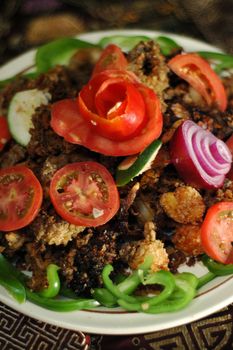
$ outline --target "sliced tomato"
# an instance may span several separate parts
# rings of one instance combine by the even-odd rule
[[[0,117],[0,151],[4,148],[5,144],[11,139],[11,135],[9,131],[7,120],[5,117],[1,116]]]
[[[147,120],[146,124],[139,134],[129,140],[123,141],[117,141],[111,140],[94,132],[87,121],[82,116],[79,112],[76,102],[70,99],[62,100],[55,103],[52,107],[52,111],[51,125],[56,133],[64,137],[66,141],[76,144],[80,144],[88,148],[93,151],[106,155],[113,156],[118,156],[133,155],[139,153],[143,150],[154,140],[160,136],[162,129],[163,122],[159,100],[152,90],[143,85],[139,85],[138,88],[143,97],[146,109]],[[63,127],[59,128],[61,124]]]
[[[92,75],[93,76],[105,70],[113,70],[111,69],[125,70],[127,69],[128,63],[126,58],[121,49],[117,46],[113,44],[109,44],[103,51],[99,59],[95,65]]]
[[[80,112],[85,119],[89,122],[91,128],[92,128],[99,134],[112,140],[120,141],[129,139],[138,134],[145,124],[147,120],[147,116],[145,112],[145,105],[144,100],[137,86],[137,82],[131,80],[133,79],[126,74],[121,74],[117,77],[112,77],[112,74],[107,74],[107,72],[102,73],[95,75],[81,91],[78,97],[78,103]]]
[[[194,53],[189,53],[185,54],[181,54],[177,55],[171,59],[168,63],[169,68],[180,77],[188,82],[194,89],[198,91],[201,96],[205,99],[206,103],[210,106],[215,104],[221,111],[225,111],[227,104],[227,98],[225,90],[222,82],[218,75],[214,72],[209,63],[198,55]]]
[[[233,263],[233,202],[221,202],[211,206],[208,210],[201,228],[201,239],[203,248],[208,255],[213,259],[222,263]]]
[[[119,196],[117,188],[111,175],[105,167],[98,163],[94,162],[81,162],[77,163],[68,164],[56,172],[52,179],[50,187],[50,194],[51,200],[58,214],[65,220],[72,224],[81,226],[92,227],[101,225],[109,221],[117,212],[119,208]]]
[[[42,201],[43,192],[40,183],[32,171],[28,168],[24,166],[16,166],[0,170],[0,230],[5,231],[17,230],[28,225],[35,218],[39,211]]]

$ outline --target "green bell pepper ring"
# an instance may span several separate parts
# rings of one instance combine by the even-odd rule
[[[5,258],[1,253],[0,256],[0,285],[2,285],[15,299],[17,301],[22,304],[26,299],[26,293],[24,285],[21,282],[18,277],[18,272]]]
[[[142,277],[141,276],[142,274],[147,272],[149,269],[151,265],[152,261],[153,258],[151,256],[147,256],[144,262],[140,265],[138,270],[133,271],[133,273],[122,280],[122,282],[118,283],[116,287],[117,287],[120,292],[128,295],[134,292],[135,290],[141,282]],[[108,307],[112,307],[117,306],[117,297],[113,294],[106,288],[95,288],[92,293],[93,297],[100,302],[100,304],[105,306]],[[109,275],[113,268],[112,267],[108,267],[109,271],[108,270],[108,275]],[[111,279],[109,283],[112,283]],[[106,274],[106,269],[105,272]]]
[[[60,269],[57,265],[53,264],[49,264],[47,268],[47,273],[48,287],[38,292],[39,295],[48,298],[52,298],[58,295],[60,290],[60,279],[58,274],[58,270]]]
[[[134,311],[141,311],[143,312],[153,306],[161,303],[165,300],[172,294],[175,287],[175,279],[173,275],[169,271],[165,271],[161,270],[160,271],[153,273],[146,277],[144,282],[142,283],[145,285],[154,284],[161,285],[165,288],[157,295],[152,297],[148,296],[138,296],[132,297],[130,302],[129,304],[129,299],[124,298],[120,299],[123,300],[127,302],[127,310]]]
[[[198,281],[197,276],[187,273],[182,273],[175,276],[175,284],[176,286],[172,294],[166,299],[160,303],[146,307],[144,307],[141,311],[152,314],[163,313],[175,312],[180,310],[187,306],[192,300],[196,294],[196,288]],[[118,300],[118,304],[127,310],[131,310],[131,305],[124,300]]]
[[[231,274],[233,274],[233,264],[223,264],[215,261],[206,255],[205,254],[202,258],[202,261],[209,271],[217,276],[223,276]]]
[[[88,309],[94,308],[98,306],[99,306],[99,304],[96,300],[92,299],[88,299],[82,298],[76,299],[70,300],[72,299],[65,300],[67,299],[54,299],[48,298],[41,296],[37,293],[31,292],[27,287],[26,290],[26,296],[28,300],[40,306],[53,311],[62,312],[74,311]]]

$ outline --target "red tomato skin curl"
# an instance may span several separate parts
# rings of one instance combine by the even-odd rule
[[[177,55],[171,59],[168,63],[169,68],[175,73],[183,79],[187,81],[190,85],[200,93],[205,100],[209,106],[216,103],[221,112],[225,112],[227,105],[227,97],[225,89],[221,80],[217,74],[213,70],[208,62],[197,54],[195,53],[188,53],[186,54],[181,54]],[[192,67],[194,67],[200,71],[200,73],[194,74],[188,72],[192,71]],[[209,91],[210,88],[214,95],[213,97]],[[185,66],[187,69],[183,70]]]
[[[54,175],[51,181],[50,188],[50,197],[54,207],[57,213],[65,220],[72,224],[79,226],[94,227],[102,225],[109,221],[116,214],[119,209],[120,205],[120,200],[118,191],[114,181],[111,175],[105,167],[98,163],[89,161],[85,162],[72,163],[65,166],[57,171]],[[76,169],[86,172],[90,171],[95,171],[100,174],[100,175],[106,184],[108,189],[109,198],[108,207],[105,212],[103,216],[95,219],[89,218],[84,218],[72,215],[65,211],[63,206],[61,205],[59,196],[56,189],[56,186],[61,177],[66,175],[75,170]]]
[[[11,136],[8,125],[7,120],[4,116],[0,116],[0,151],[4,148],[6,143],[11,139]]]
[[[0,169],[0,178],[6,174],[23,174],[25,177],[25,188],[32,182],[34,190],[35,195],[33,197],[32,203],[29,209],[29,213],[27,212],[23,218],[18,220],[18,222],[4,222],[0,219],[0,230],[7,232],[20,229],[28,225],[35,219],[39,212],[42,203],[43,197],[43,191],[40,182],[31,170],[25,166],[17,165],[4,169]]]
[[[233,202],[219,202],[210,207],[207,212],[201,227],[201,239],[204,251],[209,256],[213,259],[221,263],[233,264],[233,248],[231,244],[233,240],[233,222],[232,225],[231,232],[226,232],[226,238],[223,232],[224,228],[221,229],[221,225],[219,229],[222,235],[222,241],[228,241],[228,252],[226,255],[223,251],[218,245],[218,243],[215,245],[217,239],[215,235],[216,235],[216,228],[218,224],[217,220],[217,216],[222,212],[227,211],[233,211]]]
[[[117,45],[113,44],[109,44],[103,51],[99,59],[96,63],[92,73],[92,77],[97,74],[103,71],[113,69],[126,70],[128,65],[127,59],[125,57],[122,51]]]

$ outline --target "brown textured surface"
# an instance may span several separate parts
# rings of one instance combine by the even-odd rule
[[[71,29],[73,34],[82,32],[105,29],[122,28],[142,28],[168,31],[187,35],[206,40],[223,48],[229,52],[233,52],[233,34],[232,30],[233,0],[199,0],[195,1],[169,0],[164,1],[160,0],[110,1],[104,1],[92,0],[88,1],[68,0],[64,1],[54,0],[10,0],[1,0],[0,5],[0,64],[12,57],[41,42],[41,33],[31,32],[42,18],[44,37],[42,41],[46,42],[46,32],[45,27],[57,26],[56,18],[61,19],[62,14],[66,20],[72,14],[72,19],[61,34],[68,35]],[[158,332],[137,336],[129,336],[119,337],[86,335],[47,324],[25,316],[0,303],[0,350],[71,350],[75,349],[108,350],[122,349],[129,350],[143,350],[150,349],[163,350],[228,349],[233,349],[233,304],[208,317],[190,324]],[[47,39],[51,39],[51,30]],[[54,29],[54,38],[57,34]]]

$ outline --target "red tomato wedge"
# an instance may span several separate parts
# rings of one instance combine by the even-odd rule
[[[95,162],[80,162],[66,165],[55,173],[52,179],[50,187],[50,194],[51,200],[58,214],[65,220],[74,225],[92,227],[102,225],[107,222],[117,213],[120,204],[118,191],[113,178],[106,168],[100,164]]]
[[[110,70],[115,69],[122,70],[126,70],[128,65],[127,59],[125,57],[121,49],[117,46],[113,44],[109,44],[103,51],[99,59],[95,65],[92,75],[93,76],[105,70]]]
[[[171,59],[168,63],[169,68],[180,77],[188,82],[193,88],[199,92],[209,106],[216,104],[222,113],[226,109],[227,105],[227,98],[225,90],[223,84],[221,80],[211,67],[208,62],[196,54],[192,53],[185,54],[180,54]]]
[[[94,78],[90,80],[88,84],[83,87],[78,97],[78,103],[80,112],[85,119],[89,122],[91,128],[99,134],[112,140],[121,141],[129,139],[140,133],[140,131],[146,123],[147,119],[144,100],[138,88],[136,81],[132,80],[132,76],[125,73],[124,74],[120,73],[118,77],[112,77],[112,75],[117,75],[112,71],[110,72],[103,72],[94,76]]]
[[[51,125],[54,131],[59,135],[64,137],[66,141],[71,143],[80,144],[91,150],[105,155],[114,156],[118,156],[133,155],[139,153],[143,150],[154,140],[160,136],[162,129],[163,121],[161,111],[160,102],[155,93],[150,89],[143,85],[139,85],[138,88],[144,100],[147,118],[147,122],[139,134],[126,141],[115,141],[100,135],[91,128],[88,121],[83,118],[78,109],[76,101],[69,99],[59,101],[53,104],[51,112]]]
[[[26,167],[20,165],[0,170],[0,230],[5,231],[17,230],[26,226],[35,218],[39,211],[42,201],[43,192],[40,183],[32,171]]]
[[[11,136],[9,130],[7,121],[5,117],[1,116],[0,117],[0,151],[4,148],[5,144],[11,139]]]
[[[221,202],[216,204],[209,208],[205,217],[201,230],[201,239],[204,251],[213,259],[219,262],[232,264],[233,262],[233,202]]]

